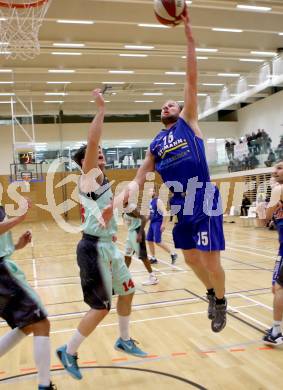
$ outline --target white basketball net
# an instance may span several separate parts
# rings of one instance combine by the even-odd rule
[[[33,58],[40,53],[39,34],[39,30],[42,24],[43,20],[52,0],[0,0],[0,53],[7,58],[15,59],[19,58],[24,60]]]

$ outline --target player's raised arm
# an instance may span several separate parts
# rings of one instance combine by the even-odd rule
[[[96,115],[90,126],[88,134],[87,145],[85,156],[82,166],[82,171],[86,174],[94,168],[98,168],[99,149],[99,145],[102,132],[102,128],[104,119],[105,111],[105,102],[100,89],[95,89],[93,92],[93,96],[98,110]]]
[[[133,181],[135,181],[138,185],[140,187],[145,183],[146,179],[146,174],[150,172],[154,172],[155,170],[155,160],[153,155],[150,151],[150,149],[148,149],[143,163],[138,170],[135,177]]]
[[[198,137],[202,138],[202,134],[199,128],[198,123],[198,110],[197,87],[197,60],[195,47],[195,43],[189,16],[187,8],[186,14],[183,17],[185,31],[187,51],[186,49],[186,77],[184,91],[184,106],[180,115],[190,126],[195,133]]]

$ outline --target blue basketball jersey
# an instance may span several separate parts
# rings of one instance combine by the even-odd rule
[[[164,129],[155,137],[150,146],[150,150],[155,158],[155,169],[161,176],[164,182],[177,181],[181,183],[183,187],[183,192],[186,191],[188,180],[197,176],[199,181],[205,183],[210,181],[209,172],[205,154],[204,141],[196,136],[194,132],[186,122],[180,117],[177,122],[168,130]]]
[[[153,198],[151,202],[150,203],[150,219],[151,223],[159,222],[162,223],[163,219],[163,217],[159,209],[157,204],[158,202],[158,198]]]
[[[280,243],[279,250],[279,256],[283,256],[283,204],[281,201],[281,207],[278,208],[274,214],[274,216],[278,232],[279,236],[279,245]]]
[[[188,222],[194,222],[201,219],[206,215],[209,215],[211,209],[214,210],[218,207],[219,192],[217,188],[210,183],[210,177],[205,152],[204,142],[201,138],[197,137],[189,125],[185,122],[183,118],[179,118],[177,122],[169,129],[161,130],[152,142],[149,149],[155,158],[155,169],[161,176],[164,182],[169,188],[173,195],[170,202],[171,206],[176,205],[182,207],[178,213],[178,219],[184,219]],[[222,211],[221,207],[218,215],[221,215]],[[191,206],[188,202],[192,202]]]

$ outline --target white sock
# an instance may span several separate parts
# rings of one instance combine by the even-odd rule
[[[0,338],[0,357],[7,353],[10,350],[16,346],[22,339],[26,337],[26,334],[19,329],[20,328],[15,328]]]
[[[50,366],[51,362],[50,353],[50,338],[46,336],[34,336],[34,358],[35,362],[38,372],[38,381],[40,385],[45,386],[49,386],[50,384]]]
[[[280,332],[281,334],[281,321],[274,321],[272,329],[272,336],[274,337],[278,335]]]
[[[118,319],[119,317],[119,322],[120,336],[124,341],[130,340],[129,332],[129,328],[130,316],[120,316],[119,314]]]
[[[80,330],[76,330],[76,331],[67,345],[67,353],[73,355],[75,355],[76,354],[78,349],[86,337],[82,335],[79,331]]]

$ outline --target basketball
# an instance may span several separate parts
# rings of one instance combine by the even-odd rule
[[[181,17],[185,10],[186,4],[185,0],[154,0],[154,10],[156,17],[161,24],[175,26],[179,24],[182,20],[182,18]]]

